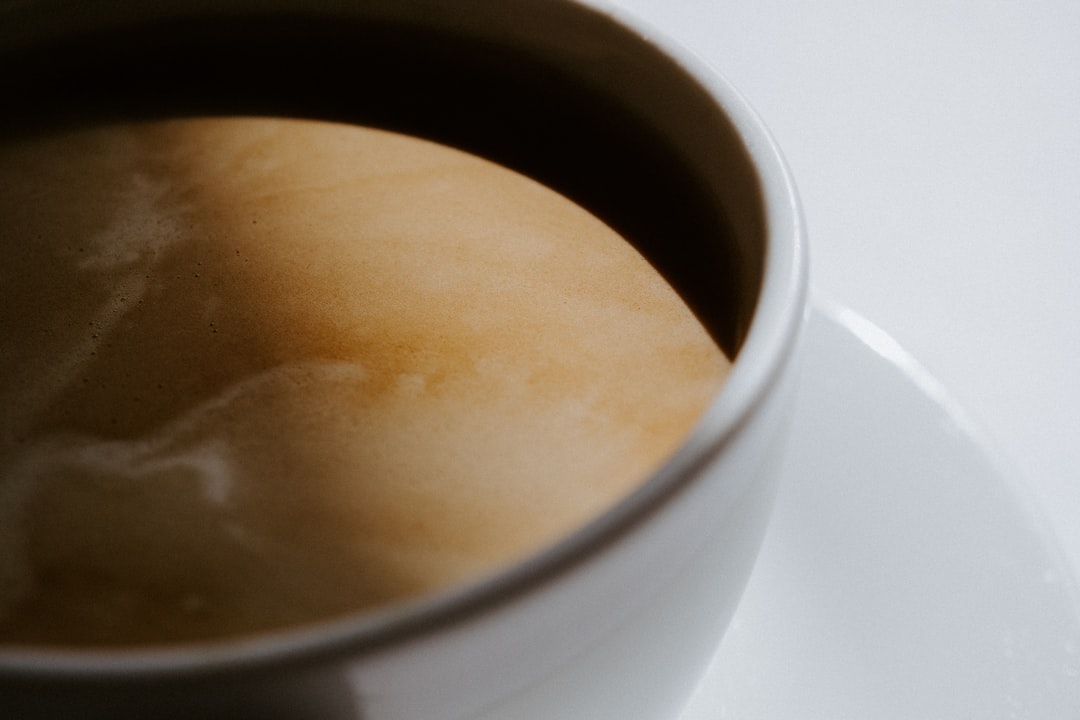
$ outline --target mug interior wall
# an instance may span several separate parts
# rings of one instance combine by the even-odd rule
[[[379,11],[276,13],[200,10],[159,19],[146,12],[44,36],[48,41],[0,44],[0,90],[9,109],[0,122],[3,134],[31,133],[59,125],[199,114],[286,115],[373,125],[426,137],[468,150],[523,172],[576,200],[628,238],[677,289],[725,351],[734,355],[749,323],[761,281],[764,223],[756,176],[738,136],[715,102],[666,56],[600,14],[560,2],[519,2],[501,19],[465,10],[451,22],[411,10],[394,13],[392,4],[372,3]],[[559,33],[550,32],[553,11],[577,16],[558,20]]]

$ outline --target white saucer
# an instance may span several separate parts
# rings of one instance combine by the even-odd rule
[[[680,720],[770,720],[1055,719],[1080,717],[1080,601],[1055,547],[1014,476],[988,448],[984,438],[933,379],[884,333],[849,310],[818,302],[809,316],[802,392],[795,414],[790,460],[772,526],[747,593],[707,675]]]

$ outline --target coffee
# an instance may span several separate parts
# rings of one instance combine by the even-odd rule
[[[0,404],[0,643],[83,646],[153,644],[230,637],[322,619],[409,598],[476,577],[543,548],[628,494],[676,448],[722,384],[730,363],[677,294],[626,241],[590,214],[542,185],[472,155],[404,135],[343,124],[248,117],[191,119],[105,125],[24,138],[0,148],[0,333]]]

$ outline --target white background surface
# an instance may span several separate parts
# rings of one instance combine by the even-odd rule
[[[701,56],[740,89],[771,129],[791,167],[803,199],[811,239],[812,285],[816,293],[850,306],[889,333],[936,377],[989,435],[1035,497],[1076,572],[1080,572],[1080,3],[1069,0],[753,0],[617,0],[616,4],[645,19]]]

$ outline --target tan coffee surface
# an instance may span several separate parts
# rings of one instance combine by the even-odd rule
[[[387,132],[325,123],[229,117],[84,129],[0,146],[0,644],[120,645],[226,637],[332,616],[405,598],[484,573],[536,550],[596,515],[641,482],[679,444],[725,378],[728,362],[672,290],[628,244],[585,211],[531,180],[455,150]]]

